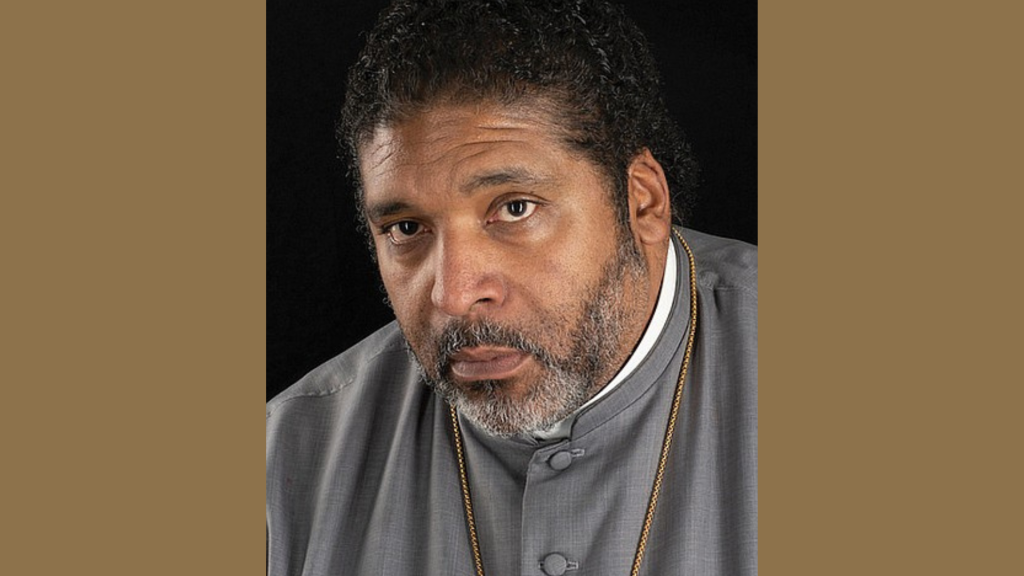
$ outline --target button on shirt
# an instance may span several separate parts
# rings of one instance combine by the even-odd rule
[[[541,570],[549,576],[560,576],[570,569],[570,563],[565,557],[557,553],[552,553],[545,557],[541,565]],[[576,565],[571,567],[575,569]]]

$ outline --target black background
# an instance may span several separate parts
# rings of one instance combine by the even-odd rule
[[[355,228],[354,202],[343,164],[338,159],[333,127],[342,102],[346,72],[385,1],[298,3],[273,0],[267,4],[267,394],[268,400],[314,367],[342,351],[392,319],[363,237]],[[687,226],[711,233],[757,243],[757,14],[756,1],[625,1],[627,10],[649,37],[662,74],[666,99],[672,114],[689,138],[702,169],[700,201]]]

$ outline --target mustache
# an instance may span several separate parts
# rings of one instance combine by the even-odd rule
[[[437,374],[445,374],[450,367],[452,355],[464,348],[483,346],[505,347],[531,354],[541,363],[548,366],[552,366],[552,359],[547,350],[542,347],[520,330],[487,320],[478,320],[471,322],[452,320],[444,326],[436,340]]]

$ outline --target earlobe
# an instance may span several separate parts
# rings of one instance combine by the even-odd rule
[[[628,169],[628,187],[630,218],[634,233],[641,242],[651,245],[662,244],[669,238],[672,216],[671,197],[664,171],[648,149],[644,148],[642,152],[634,157]]]

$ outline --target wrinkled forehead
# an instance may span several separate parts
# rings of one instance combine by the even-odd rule
[[[456,148],[469,148],[478,143],[512,142],[526,139],[564,148],[564,132],[544,108],[522,105],[509,106],[490,102],[479,102],[467,105],[440,105],[418,111],[385,124],[378,125],[359,148],[359,169],[363,182],[392,167],[412,164],[427,165],[438,160]]]

